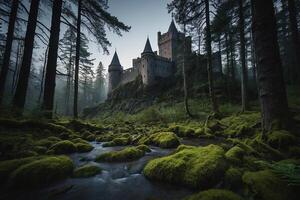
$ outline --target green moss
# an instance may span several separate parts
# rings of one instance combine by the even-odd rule
[[[32,149],[35,149],[33,150],[39,154],[45,154],[47,152],[47,148],[43,146],[36,146]]]
[[[254,134],[253,127],[260,123],[260,113],[254,112],[256,113],[250,112],[245,112],[245,113],[237,115],[233,115],[229,117],[224,118],[219,122],[222,124],[226,126],[226,128],[224,131],[224,135],[228,137],[237,137],[249,135],[253,135]]]
[[[272,147],[280,149],[291,145],[292,144],[296,141],[296,137],[287,131],[283,130],[277,130],[279,131],[274,131],[268,135],[268,145],[269,143]]]
[[[129,138],[123,137],[119,137],[121,138],[116,138],[114,139],[110,142],[105,143],[104,142],[103,147],[120,146],[125,146],[129,144],[130,144],[130,142]]]
[[[151,152],[151,149],[146,145],[138,145],[136,148],[145,152]]]
[[[60,141],[61,141],[61,139],[57,137],[52,136],[44,139],[42,139],[36,142],[36,145],[39,146],[43,146],[48,148],[54,144]]]
[[[230,168],[226,171],[224,181],[225,179],[225,186],[230,189],[236,189],[241,187],[242,185],[242,172],[241,170],[237,168],[232,168],[232,167]]]
[[[225,155],[226,159],[235,164],[241,164],[243,157],[245,154],[244,148],[243,150],[242,148],[238,146],[235,146],[233,147],[227,151]]]
[[[249,140],[249,142],[248,142],[250,146],[256,150],[259,154],[265,158],[275,160],[279,160],[284,158],[284,155],[279,151],[273,148],[259,139],[260,138],[256,138],[252,140]]]
[[[88,152],[93,150],[95,148],[93,146],[87,143],[76,143],[75,145],[78,153],[79,152]]]
[[[210,129],[206,127],[201,127],[203,128],[198,128],[195,132],[195,136],[200,137],[198,138],[210,139],[215,137]]]
[[[50,157],[42,158],[42,159],[28,163],[28,164],[23,165],[15,170],[12,174],[10,178],[10,185],[16,187],[20,188],[41,187],[52,183],[59,180],[66,178],[72,174],[73,168],[73,164],[72,160],[65,156],[60,156],[54,157]]]
[[[105,142],[112,141],[114,139],[114,135],[110,133],[108,134],[106,134],[98,136],[96,139],[97,142]]]
[[[294,192],[292,187],[290,187],[272,172],[273,171],[267,170],[262,170],[264,171],[250,172],[245,172],[242,178],[248,189],[249,193],[248,195],[253,199],[270,200],[283,200],[290,199],[288,200],[297,199],[296,193]]]
[[[158,146],[162,148],[172,148],[177,147],[180,143],[178,139],[174,133],[172,132],[161,132],[153,134],[150,136],[151,144]]]
[[[177,150],[174,154],[164,157],[152,160],[147,164],[143,171],[145,176],[151,179],[156,180],[172,183],[185,185],[194,188],[202,187],[207,188],[212,186],[219,182],[227,167],[225,158],[224,157],[224,150],[220,147],[216,145],[211,145],[204,147],[190,147],[180,146],[181,150]]]
[[[51,146],[49,150],[55,154],[65,154],[77,152],[75,151],[77,150],[75,144],[70,141],[66,140],[62,140],[64,141],[61,141],[57,143],[52,146]]]
[[[142,134],[135,140],[138,142],[134,143],[139,145],[143,144],[147,145],[151,144],[151,140],[149,135]]]
[[[188,126],[178,125],[173,125],[169,127],[169,131],[174,132],[177,136],[182,137],[194,137],[195,135],[195,130],[192,128]]]
[[[100,173],[101,173],[102,169],[100,167],[93,165],[88,164],[86,165],[85,165],[74,170],[73,177],[78,178],[82,178],[91,177],[96,175]]]
[[[144,156],[145,152],[135,147],[128,147],[120,151],[107,152],[98,156],[97,155],[96,161],[99,162],[122,162],[136,160]]]
[[[19,167],[25,164],[32,162],[41,158],[42,157],[30,157],[26,158],[16,159],[11,160],[3,161],[0,162],[0,183],[3,184],[6,182],[11,173]]]
[[[72,139],[71,142],[76,143],[82,143],[89,144],[88,141],[85,140],[81,138],[74,138],[76,139]]]
[[[210,189],[188,197],[183,200],[242,200],[242,198],[238,195],[228,190],[216,189]]]

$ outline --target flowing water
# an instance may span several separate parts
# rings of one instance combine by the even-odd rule
[[[76,167],[78,167],[89,163],[100,166],[102,168],[102,172],[94,177],[86,178],[70,178],[57,184],[51,186],[42,190],[14,194],[16,199],[47,199],[70,200],[135,200],[175,200],[180,199],[194,192],[186,188],[167,184],[150,181],[143,176],[142,171],[149,160],[171,154],[174,149],[162,149],[157,147],[151,146],[151,152],[146,154],[145,156],[136,161],[117,163],[100,163],[94,162],[95,157],[105,152],[121,150],[126,147],[102,147],[102,143],[91,142],[94,148],[91,152],[85,153],[77,153],[70,155]],[[187,139],[181,139],[181,143],[184,144],[198,146],[204,146],[213,143],[219,143],[215,140]]]

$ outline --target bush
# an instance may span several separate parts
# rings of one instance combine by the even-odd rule
[[[28,163],[28,164],[23,165],[15,170],[12,174],[10,180],[10,185],[16,187],[21,188],[40,187],[48,185],[52,183],[66,178],[72,174],[73,170],[73,164],[72,160],[65,156],[60,156],[54,157],[50,157],[42,158],[42,159]]]

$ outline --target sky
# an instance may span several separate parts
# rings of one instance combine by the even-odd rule
[[[157,32],[160,31],[163,33],[167,32],[169,26],[171,21],[171,14],[168,13],[167,8],[167,4],[171,0],[109,0],[109,12],[127,25],[131,26],[130,32],[125,32],[121,38],[112,32],[107,32],[108,38],[112,45],[109,49],[111,55],[103,55],[103,51],[96,44],[90,43],[90,50],[93,54],[92,58],[96,58],[95,63],[96,67],[100,61],[101,61],[106,69],[110,63],[115,50],[116,48],[120,62],[124,69],[132,67],[132,58],[140,57],[145,45],[147,37],[148,35],[154,52],[158,49],[157,40]]]

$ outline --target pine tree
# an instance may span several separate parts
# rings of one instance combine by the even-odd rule
[[[17,112],[21,114],[23,111],[25,103],[26,94],[28,86],[28,82],[30,73],[31,62],[33,49],[35,32],[37,23],[38,12],[40,0],[31,1],[30,11],[29,14],[27,27],[24,46],[24,52],[19,77],[15,94],[13,100],[13,104],[14,108]]]
[[[5,84],[9,67],[11,54],[13,40],[14,34],[15,24],[17,17],[18,8],[19,4],[19,0],[13,0],[11,6],[11,10],[9,18],[8,32],[7,33],[6,40],[5,53],[4,51],[3,64],[1,69],[0,78],[0,105],[1,105],[5,87]]]
[[[49,47],[48,56],[46,68],[45,82],[44,89],[44,93],[42,109],[47,112],[46,113],[46,117],[51,118],[52,118],[53,105],[55,89],[56,75],[57,62],[58,52],[59,39],[60,29],[60,20],[62,12],[63,0],[56,0],[53,4],[52,13],[51,28],[50,32]]]
[[[102,62],[100,62],[96,70],[96,76],[93,88],[94,88],[94,94],[93,101],[97,103],[102,101],[105,97],[104,98],[105,90],[105,70],[103,65]]]
[[[253,38],[257,60],[257,77],[262,116],[262,128],[264,133],[271,131],[273,123],[276,122],[284,126],[286,125],[289,117],[287,99],[284,81],[283,78],[282,67],[280,58],[279,49],[277,38],[276,21],[274,11],[273,0],[252,0],[252,13],[253,17],[252,26]]]

